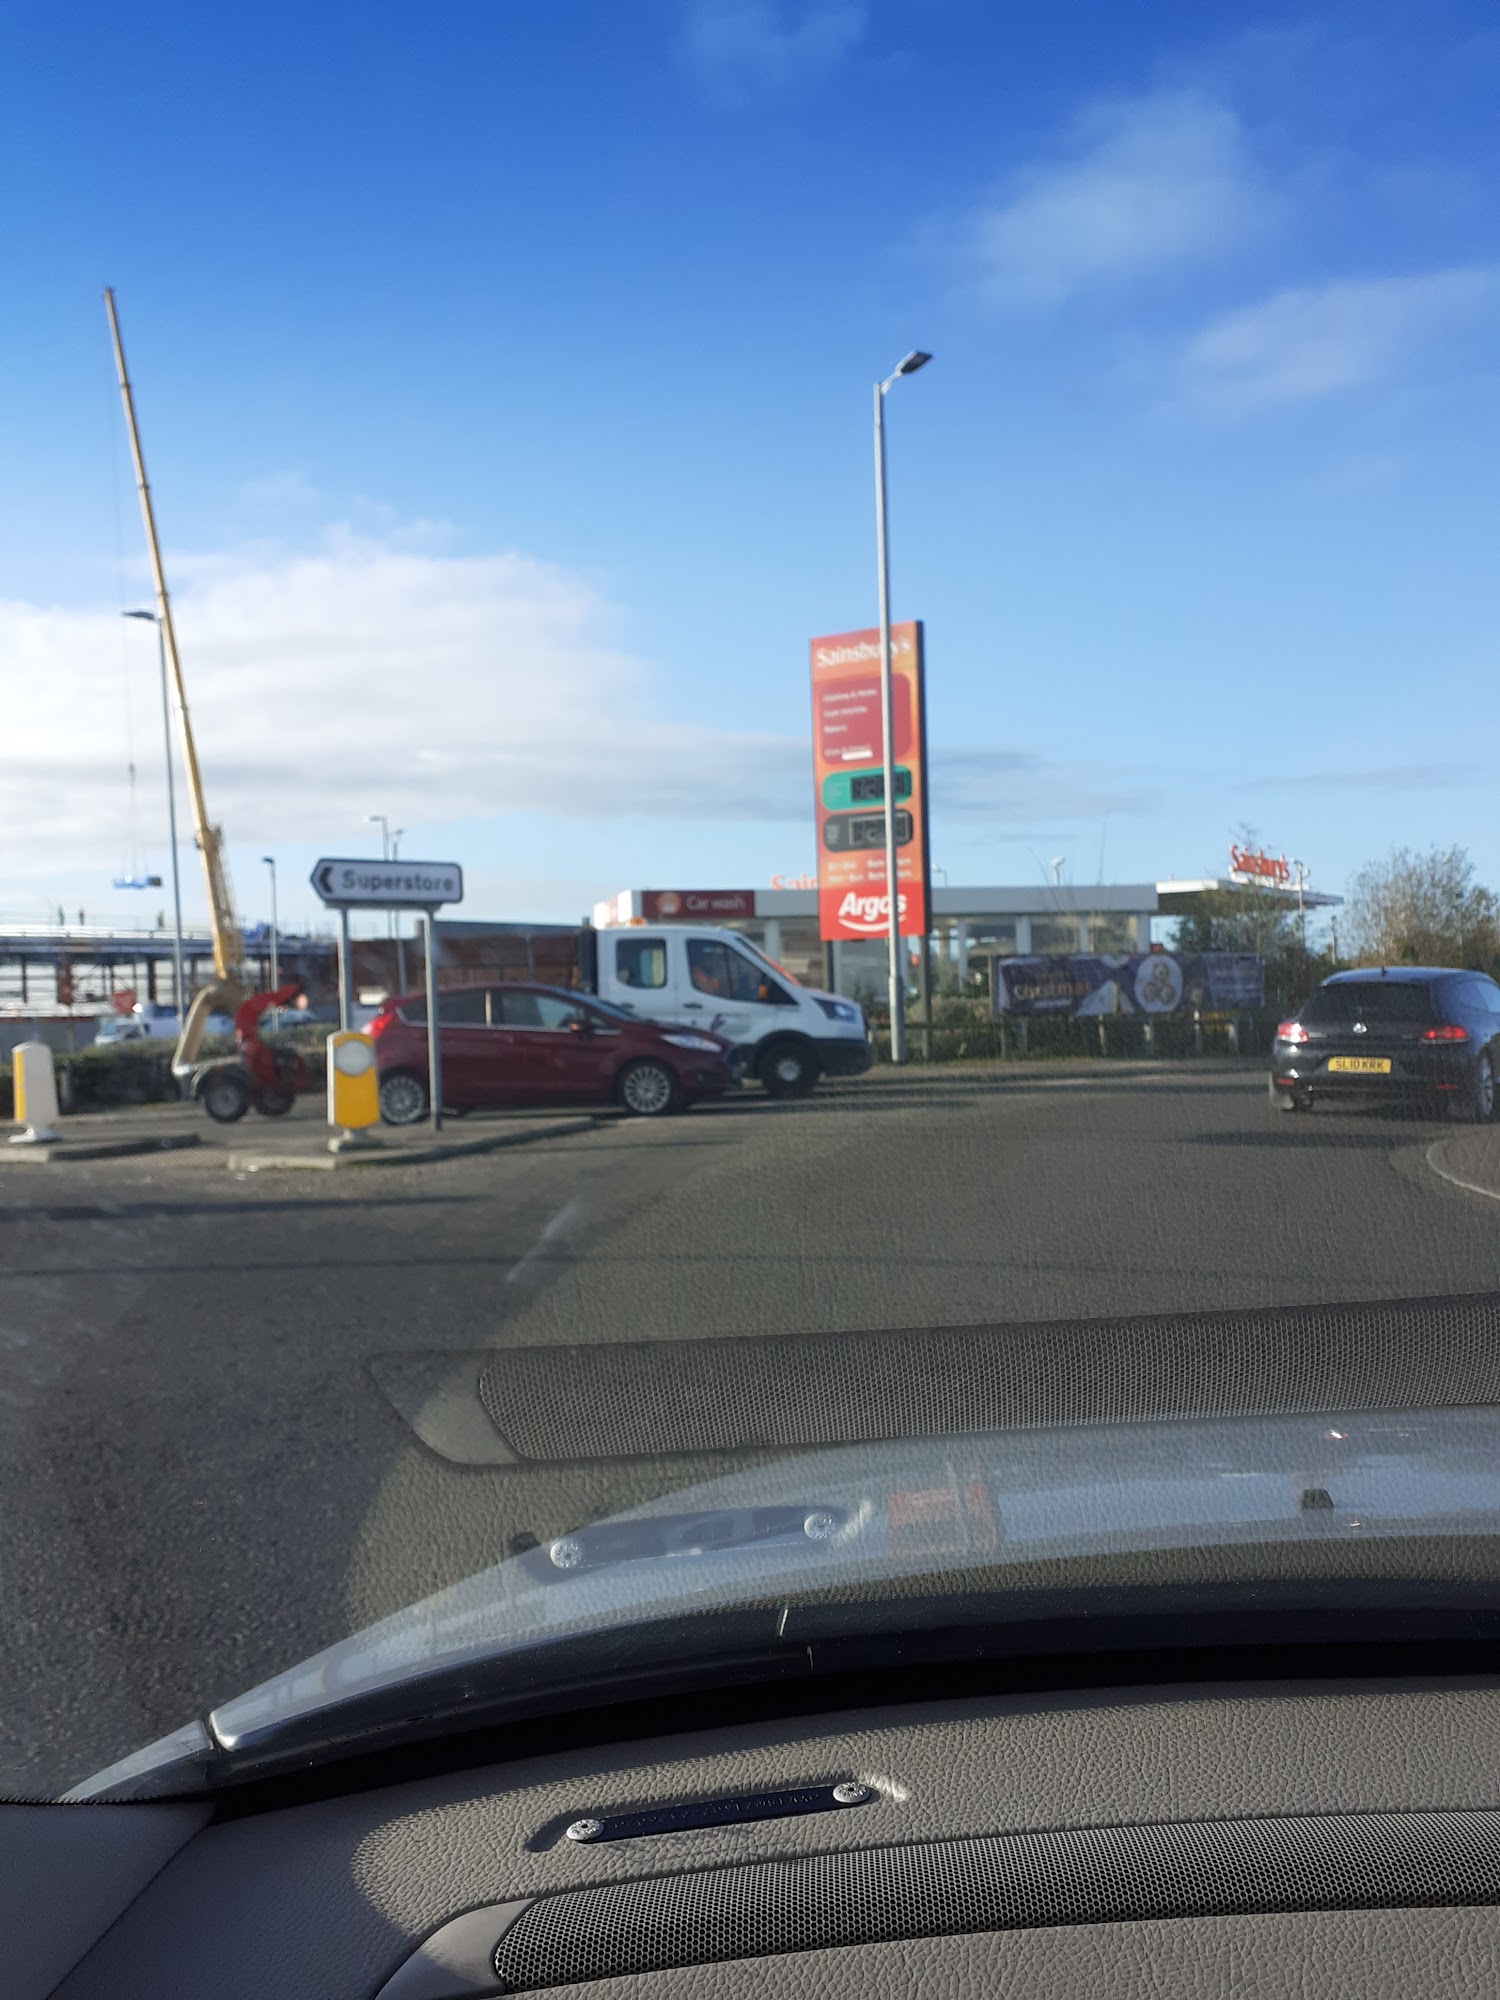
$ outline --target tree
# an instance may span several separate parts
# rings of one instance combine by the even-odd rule
[[[1370,862],[1353,876],[1342,928],[1350,953],[1357,963],[1451,965],[1488,970],[1500,963],[1500,898],[1474,880],[1474,867],[1465,849],[1456,846],[1419,853],[1397,848],[1383,862]]]
[[[1196,899],[1196,910],[1178,919],[1172,947],[1179,954],[1209,952],[1252,952],[1264,958],[1277,958],[1296,951],[1299,941],[1296,911],[1264,888],[1250,887],[1205,891]]]

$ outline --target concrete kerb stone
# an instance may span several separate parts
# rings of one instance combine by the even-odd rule
[[[478,1154],[592,1130],[601,1121],[590,1115],[579,1115],[489,1134],[479,1138],[436,1142],[426,1145],[333,1152],[325,1150],[296,1153],[229,1151],[224,1163],[230,1172],[293,1171],[315,1172],[369,1170],[426,1163]]]
[[[108,1140],[71,1139],[65,1135],[55,1140],[7,1149],[0,1157],[0,1164],[65,1164],[73,1161],[84,1162],[176,1151],[201,1146],[201,1137],[196,1134],[172,1134]]]

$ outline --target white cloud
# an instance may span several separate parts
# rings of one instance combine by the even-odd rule
[[[1054,305],[1091,286],[1113,283],[1236,248],[1268,225],[1278,205],[1253,161],[1241,122],[1228,107],[1195,91],[1172,91],[1096,107],[1078,121],[1065,155],[1023,169],[999,201],[976,217],[970,247],[987,289],[998,298],[1025,305]]]
[[[1363,387],[1393,375],[1423,345],[1463,324],[1500,299],[1500,268],[1473,266],[1402,278],[1337,282],[1325,286],[1284,290],[1255,305],[1233,311],[1209,325],[1191,342],[1184,357],[1184,394],[1189,405],[1208,415],[1234,417]]]
[[[428,828],[529,814],[593,824],[585,837],[608,887],[621,845],[596,827],[631,817],[677,824],[685,876],[706,829],[777,824],[811,828],[808,745],[801,711],[785,733],[721,728],[674,712],[658,669],[617,643],[618,612],[579,576],[520,554],[462,557],[335,529],[311,555],[260,549],[228,555],[169,554],[177,627],[210,812],[240,853],[324,842],[343,852],[375,804],[398,825]],[[162,803],[155,649],[148,626],[122,628],[118,612],[81,612],[0,601],[0,682],[6,689],[6,727],[0,738],[0,907],[19,908],[32,892],[109,878],[127,858],[125,694],[121,681],[122,647],[129,646],[145,859],[162,866]],[[1115,777],[1022,748],[933,751],[934,808],[951,823],[1036,825],[1137,807]]]
[[[787,88],[826,68],[851,52],[863,37],[867,23],[866,7],[860,4],[773,4],[773,0],[693,0],[685,23],[683,45],[688,62],[714,88],[737,98]]]
[[[375,799],[407,824],[542,811],[572,818],[642,815],[722,820],[795,818],[806,810],[806,744],[766,733],[729,732],[667,715],[651,668],[616,644],[614,610],[576,576],[519,554],[459,559],[338,532],[313,556],[172,557],[176,621],[210,808],[237,842],[347,837]],[[126,756],[119,615],[58,610],[0,602],[0,678],[7,690],[6,728],[0,742],[0,849],[10,876],[93,856],[123,857]],[[155,725],[142,726],[138,677],[136,727],[143,783],[160,784]]]

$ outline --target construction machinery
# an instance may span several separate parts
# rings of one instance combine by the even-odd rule
[[[307,1066],[297,1051],[269,1046],[260,1038],[259,1023],[268,1009],[294,1005],[303,998],[296,982],[271,991],[253,990],[245,970],[243,932],[236,918],[224,856],[222,831],[208,816],[149,486],[112,288],[105,288],[104,297],[152,575],[159,632],[170,679],[193,818],[195,840],[203,865],[211,930],[214,979],[196,990],[183,1015],[172,1063],[173,1074],[191,1083],[191,1093],[219,1123],[237,1119],[252,1106],[269,1117],[287,1113],[297,1093],[312,1085]],[[237,1055],[201,1064],[198,1059],[211,1013],[226,1012],[234,1017]]]

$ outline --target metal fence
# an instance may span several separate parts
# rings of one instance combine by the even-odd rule
[[[1161,1016],[1117,1015],[1090,1017],[994,1018],[977,1006],[961,1014],[952,1002],[935,1007],[930,1056],[924,1047],[924,1026],[916,1011],[907,1016],[908,1055],[919,1060],[1017,1062],[1054,1060],[1185,1059],[1199,1057],[1268,1059],[1279,1014],[1273,1011],[1234,1014],[1191,1011]],[[872,1019],[872,1041],[877,1061],[889,1060],[889,1028],[887,1016]]]

